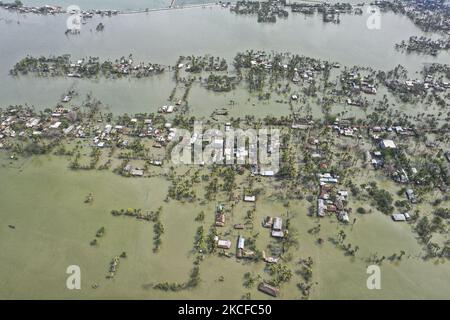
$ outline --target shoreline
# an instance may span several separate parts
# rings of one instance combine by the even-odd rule
[[[93,9],[81,10],[82,15],[90,14],[101,15],[127,15],[154,12],[185,9],[202,8],[221,6],[223,4],[219,2],[212,2],[210,3],[199,4],[185,5],[179,5],[166,7],[154,8],[137,9],[129,10],[107,9]],[[0,7],[2,9],[9,12],[14,12],[20,14],[30,14],[47,15],[66,14],[70,14],[67,10],[62,7],[58,6],[49,5],[41,6],[31,6],[13,7],[9,7],[4,5]]]

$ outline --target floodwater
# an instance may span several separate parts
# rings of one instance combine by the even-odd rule
[[[106,1],[98,0],[56,0],[52,1],[42,0],[24,0],[23,3],[28,6],[35,6],[52,5],[59,6],[63,8],[66,8],[71,5],[77,5],[83,10],[93,9],[108,10],[133,11],[131,10],[153,9],[166,8],[171,4],[172,0],[110,0]],[[201,0],[176,0],[174,4],[180,6],[194,4],[211,3],[215,1]]]
[[[214,203],[207,205],[181,204],[175,201],[164,202],[169,184],[164,178],[127,179],[106,171],[70,171],[66,159],[54,156],[38,156],[11,162],[3,151],[0,155],[0,292],[0,298],[130,299],[223,298],[238,299],[247,292],[251,292],[252,298],[269,298],[253,288],[243,288],[243,273],[252,272],[266,276],[263,263],[254,264],[215,256],[207,258],[200,266],[201,284],[195,289],[173,293],[148,289],[147,285],[163,281],[182,282],[187,279],[193,263],[192,249],[196,230],[200,223],[193,220],[202,209],[206,216],[204,224],[205,232],[213,222]],[[436,58],[402,54],[394,50],[394,44],[413,35],[424,35],[407,18],[383,13],[380,30],[366,29],[366,16],[342,16],[340,25],[324,24],[320,18],[294,15],[273,25],[257,24],[254,17],[236,16],[218,7],[155,12],[106,18],[96,17],[84,25],[80,36],[64,36],[67,16],[46,16],[22,15],[0,11],[0,106],[27,103],[41,109],[54,106],[66,91],[75,88],[80,95],[71,102],[76,103],[90,91],[114,113],[154,112],[165,103],[175,85],[171,73],[147,79],[131,80],[105,80],[43,79],[30,76],[12,77],[7,74],[12,65],[26,55],[57,55],[69,53],[75,58],[90,56],[113,59],[132,53],[137,61],[146,61],[174,65],[180,55],[203,55],[207,53],[231,60],[237,52],[249,49],[296,53],[338,62],[344,65],[361,65],[387,70],[401,63],[414,73],[425,62],[450,63],[449,53],[442,53]],[[307,217],[308,201],[292,201],[290,211],[296,213],[291,223],[299,232],[299,246],[288,266],[294,271],[299,269],[296,260],[311,256],[314,262],[312,299],[369,299],[374,298],[397,299],[450,298],[449,290],[450,268],[441,261],[424,261],[420,258],[421,250],[408,224],[394,223],[380,212],[359,216],[354,228],[341,226],[333,218],[320,220],[323,239],[335,236],[342,227],[346,231],[349,242],[360,247],[356,259],[346,256],[327,240],[319,247],[307,230],[318,224],[316,219]],[[238,104],[230,108],[230,116],[258,115],[283,115],[291,113],[287,104],[261,103],[240,88],[228,93],[210,93],[196,83],[189,94],[189,109],[194,115],[209,116],[215,108],[227,106],[231,99]],[[111,216],[110,210],[130,207],[155,210],[163,206],[162,220],[165,230],[161,252],[152,253],[153,224],[132,218]],[[256,246],[262,249],[271,241],[268,230],[261,227],[259,222],[267,215],[286,215],[286,207],[268,194],[258,200],[253,233],[260,232]],[[388,256],[401,250],[408,252],[401,262],[383,262],[382,268],[382,290],[368,290],[365,258],[375,252]],[[234,248],[238,233],[230,227],[235,223],[242,223],[250,205],[238,203],[226,228]],[[82,274],[82,290],[66,290],[66,268],[70,265],[80,265]],[[295,274],[290,283],[282,286],[281,299],[300,299],[300,293],[296,285],[303,280]],[[122,259],[115,279],[105,279],[111,258],[126,250],[128,258]],[[135,9],[150,3],[142,0],[108,2],[108,9]],[[88,245],[102,225],[107,230],[96,247]],[[100,20],[106,25],[102,33],[92,31]],[[262,182],[270,194],[278,182]],[[91,192],[96,200],[91,204],[84,204],[84,198]],[[90,7],[104,8],[101,1],[89,2]],[[354,202],[350,198],[350,206],[355,209],[366,204]],[[383,187],[395,189],[391,182],[383,181]],[[168,1],[159,0],[155,8]],[[96,290],[91,287],[95,282],[100,286]]]
[[[307,17],[293,13],[287,20],[280,19],[276,24],[257,24],[254,16],[237,16],[219,7],[208,7],[125,15],[108,18],[95,17],[83,26],[80,36],[65,36],[67,15],[50,16],[22,15],[0,11],[0,32],[1,52],[0,79],[2,83],[0,89],[1,105],[29,103],[39,109],[55,105],[67,90],[75,88],[82,97],[91,92],[115,113],[155,112],[160,106],[165,104],[175,84],[171,72],[151,79],[92,80],[66,79],[39,79],[32,76],[11,77],[7,72],[19,60],[29,54],[36,56],[71,54],[74,59],[90,56],[97,56],[103,59],[114,59],[132,53],[136,61],[144,61],[174,65],[180,55],[200,55],[209,54],[226,58],[230,65],[236,53],[250,49],[296,53],[336,62],[349,66],[359,65],[387,71],[402,63],[413,75],[426,62],[450,63],[450,54],[443,52],[435,58],[413,54],[406,55],[394,50],[394,44],[413,35],[424,34],[406,18],[389,13],[381,15],[381,30],[369,30],[366,26],[367,16],[342,15],[340,25],[323,23],[319,16]],[[211,93],[200,87],[192,90],[189,97],[190,109],[193,115],[200,116],[210,115],[215,108],[227,106],[231,96],[246,96],[241,92],[221,93]],[[247,105],[244,97],[236,102],[244,104],[245,113],[263,117],[267,114],[281,115],[290,113],[282,106],[252,108],[254,101]],[[105,25],[105,31],[98,33],[94,28],[101,20]]]
[[[78,298],[97,299],[101,298],[182,299],[238,299],[249,291],[253,298],[265,299],[269,298],[253,288],[248,289],[243,286],[243,273],[250,272],[268,277],[264,272],[264,263],[252,263],[217,256],[207,257],[200,265],[201,284],[196,288],[175,293],[150,289],[145,286],[163,281],[182,282],[186,280],[192,267],[193,255],[192,251],[196,229],[201,223],[193,220],[202,209],[206,217],[203,223],[206,233],[214,218],[214,205],[181,204],[175,201],[163,202],[169,185],[165,179],[159,177],[144,179],[123,178],[106,171],[73,172],[67,169],[67,160],[53,156],[44,156],[21,159],[10,164],[2,153],[0,176],[2,183],[0,195],[1,210],[0,221],[0,295],[2,299],[24,298],[31,299]],[[307,217],[308,202],[304,201],[292,201],[290,209],[291,225],[299,231],[299,248],[291,250],[294,259],[286,264],[294,271],[300,269],[296,262],[301,258],[312,257],[314,283],[311,299],[398,299],[449,298],[448,282],[450,269],[443,261],[424,261],[420,258],[421,250],[408,224],[396,223],[379,212],[358,216],[354,227],[338,225],[334,217],[321,219],[321,237],[326,241],[320,246],[315,243],[316,238],[306,231],[317,225],[317,219]],[[271,242],[269,230],[261,227],[260,222],[267,215],[279,215],[286,218],[286,209],[281,201],[273,200],[271,193],[277,182],[262,182],[268,193],[258,201],[253,232],[242,231],[243,236],[259,233],[256,244],[262,250]],[[155,211],[159,206],[163,207],[162,222],[165,228],[160,253],[152,252],[153,223],[122,216],[114,218],[109,210],[129,207]],[[401,262],[385,261],[381,266],[382,290],[367,290],[366,258],[373,253],[388,256],[401,250],[407,251]],[[240,202],[227,220],[227,227],[220,230],[235,246],[239,232],[231,228],[234,223],[242,223],[251,205]],[[361,247],[355,258],[346,256],[326,239],[336,236],[340,229],[345,229],[348,242]],[[81,290],[67,290],[65,284],[68,275],[64,272],[69,265],[78,265],[81,269]],[[303,279],[294,273],[292,281],[281,288],[281,299],[300,299],[300,293],[296,286]],[[114,279],[105,279],[111,258],[127,251],[127,258],[122,259]],[[89,245],[99,227],[105,227],[105,234],[94,247]],[[84,199],[89,192],[95,196],[92,204],[85,204]],[[350,206],[355,208],[366,205],[350,200]],[[393,184],[384,180],[385,187]],[[14,225],[16,229],[9,229],[7,225]],[[92,289],[94,282],[99,288]]]

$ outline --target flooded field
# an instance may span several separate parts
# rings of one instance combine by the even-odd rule
[[[119,177],[108,172],[72,172],[67,170],[67,162],[57,157],[41,156],[11,163],[3,157],[0,172],[2,187],[0,194],[1,212],[0,257],[3,262],[0,267],[0,296],[4,299],[22,298],[31,299],[79,298],[98,299],[162,298],[167,299],[238,299],[249,291],[253,298],[264,299],[268,297],[255,290],[243,287],[244,272],[263,272],[264,262],[250,263],[232,258],[213,256],[207,258],[201,265],[201,283],[197,288],[176,293],[161,292],[144,286],[161,281],[184,281],[192,268],[192,247],[196,228],[201,224],[194,219],[201,209],[206,213],[205,226],[212,224],[214,207],[164,201],[169,182],[162,178],[136,179]],[[420,247],[407,224],[397,224],[379,212],[358,216],[354,226],[343,226],[329,218],[321,219],[322,236],[334,237],[342,227],[347,232],[349,241],[361,247],[357,258],[346,256],[329,241],[319,246],[307,230],[317,224],[317,220],[307,216],[307,201],[292,202],[289,210],[294,216],[290,223],[298,230],[300,242],[289,265],[295,270],[298,259],[310,256],[314,262],[314,281],[318,283],[313,289],[311,298],[322,299],[399,299],[449,298],[448,281],[450,270],[447,264],[422,260]],[[161,251],[157,253],[152,252],[152,224],[131,218],[110,216],[110,209],[132,207],[152,210],[163,206],[162,220],[166,230]],[[366,262],[362,259],[375,252],[386,256],[398,251],[398,247],[407,252],[405,258],[399,262],[384,262],[382,266],[382,290],[368,290],[366,286]],[[269,193],[257,205],[254,232],[260,234],[256,244],[262,247],[271,242],[268,231],[258,223],[268,214],[286,216],[286,209],[281,202],[272,200]],[[67,290],[65,286],[67,265],[78,264],[82,271],[82,290]],[[105,279],[110,258],[122,252],[128,252],[114,279]],[[300,295],[297,287],[300,277],[295,275],[292,281],[283,287],[281,299],[298,299]],[[233,211],[231,224],[241,222],[249,205],[241,202]],[[95,248],[89,245],[97,230],[103,226],[106,232]],[[89,192],[96,198],[92,204],[82,203]],[[228,226],[230,237],[235,244],[238,232]],[[16,225],[16,230],[7,229],[8,224]],[[100,286],[96,289],[90,287],[95,283]],[[355,208],[362,204],[352,203]]]

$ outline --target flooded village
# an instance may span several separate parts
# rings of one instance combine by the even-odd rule
[[[102,33],[81,29],[80,35],[64,35],[65,25],[55,33],[56,41],[71,44],[47,50],[25,48],[13,53],[5,52],[0,74],[10,92],[20,91],[21,95],[0,97],[0,178],[4,181],[0,195],[0,260],[1,298],[174,299],[449,299],[450,254],[450,75],[448,49],[448,6],[441,1],[375,1],[374,5],[396,18],[403,15],[415,34],[400,34],[385,46],[395,59],[405,59],[405,65],[389,62],[383,68],[372,61],[348,63],[332,53],[327,56],[289,47],[263,49],[255,43],[225,44],[212,40],[228,31],[218,27],[212,34],[209,45],[230,46],[229,50],[207,50],[180,46],[189,42],[172,34],[165,40],[177,43],[169,49],[155,42],[126,47],[119,43],[113,53],[105,53],[94,44],[76,50],[78,37],[94,38],[101,48],[108,33],[119,31],[114,19],[136,19],[138,27],[150,23],[138,14],[93,18],[88,26],[106,25]],[[280,25],[312,18],[326,28],[345,28],[345,20],[365,18],[366,4],[324,4],[287,1],[239,1],[219,3],[211,9],[199,7],[184,10],[155,12],[156,23],[168,28],[173,18],[195,16],[200,21],[210,14],[217,19],[243,19],[255,34]],[[219,161],[227,155],[249,157],[249,151],[236,145],[227,151],[223,135],[210,137],[206,131],[257,130],[263,128],[280,130],[280,141],[266,146],[269,154],[279,149],[279,171],[271,171],[258,164]],[[217,163],[179,164],[172,160],[172,152],[181,139],[182,129],[192,133],[187,144],[206,153],[208,145],[218,146]],[[83,271],[82,289],[77,292],[65,290],[65,268],[73,263],[79,265]],[[48,14],[65,15],[63,9],[31,9],[17,2],[6,7],[7,12],[17,10],[45,21]],[[382,268],[382,290],[367,290],[367,267],[372,264]],[[20,26],[5,25],[0,32],[1,39],[8,39],[7,31]],[[261,144],[249,139],[244,146],[257,148]],[[197,123],[203,124],[200,132],[194,131]]]

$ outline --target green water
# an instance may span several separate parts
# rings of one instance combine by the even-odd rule
[[[229,9],[215,8],[197,8],[119,16],[110,18],[95,17],[84,26],[79,36],[65,36],[66,15],[54,16],[20,15],[0,11],[0,37],[2,62],[0,66],[0,105],[29,103],[40,110],[55,104],[68,89],[76,88],[82,97],[89,92],[102,101],[115,113],[127,112],[131,113],[155,111],[166,103],[174,84],[172,74],[168,73],[157,78],[142,80],[109,80],[39,79],[32,77],[12,77],[8,75],[9,69],[19,60],[28,54],[33,56],[71,53],[74,59],[89,56],[98,56],[103,59],[114,59],[132,52],[136,61],[146,61],[174,65],[180,55],[200,55],[209,54],[226,58],[230,63],[237,52],[253,49],[296,53],[336,62],[349,66],[360,65],[386,71],[402,63],[411,73],[411,77],[426,62],[450,63],[450,54],[443,52],[435,58],[412,54],[407,55],[394,51],[394,44],[412,35],[424,35],[407,18],[389,14],[382,14],[381,30],[367,30],[365,16],[343,16],[340,25],[324,24],[318,16],[310,17],[293,14],[286,20],[281,19],[275,24],[257,24],[254,17],[230,14]],[[239,91],[228,94],[217,94],[194,88],[189,96],[191,113],[195,115],[209,115],[214,109],[228,105],[230,95],[243,96],[237,101],[245,105],[247,99]],[[281,106],[251,108],[253,102],[243,109],[245,113],[263,117],[267,114],[284,114],[289,113]],[[106,25],[102,33],[91,31],[101,21]]]
[[[253,288],[248,290],[242,286],[244,273],[249,271],[264,275],[264,263],[251,264],[231,258],[209,257],[201,264],[201,284],[195,289],[174,293],[167,293],[142,287],[160,281],[185,281],[192,266],[192,249],[195,232],[200,223],[193,220],[200,210],[204,210],[206,217],[204,224],[206,229],[214,222],[213,205],[203,206],[163,201],[169,184],[162,178],[136,179],[119,177],[109,172],[74,172],[67,169],[67,161],[60,158],[41,156],[10,163],[3,157],[0,173],[2,183],[0,195],[1,212],[0,219],[0,297],[4,299],[23,298],[29,299],[80,298],[117,298],[170,299],[177,298],[218,299],[222,298],[239,299],[245,292],[251,292],[253,298],[268,298]],[[321,219],[321,237],[335,236],[342,227],[348,235],[348,241],[361,247],[355,259],[346,256],[327,241],[319,247],[307,230],[314,226],[316,219],[306,216],[307,201],[294,201],[289,209],[297,215],[290,222],[299,232],[299,248],[294,251],[294,260],[287,264],[294,270],[298,269],[295,261],[310,256],[314,259],[313,278],[317,283],[310,297],[318,299],[369,299],[373,298],[396,299],[449,298],[448,282],[450,271],[448,264],[423,261],[420,257],[421,249],[407,224],[393,223],[389,217],[376,213],[359,216],[354,228],[338,226],[334,218]],[[152,253],[153,224],[126,217],[114,217],[108,212],[112,209],[134,207],[152,211],[161,205],[163,209],[162,221],[166,230],[160,253]],[[383,262],[382,268],[382,290],[368,290],[366,286],[366,263],[363,258],[374,252],[386,256],[404,249],[407,253],[401,262]],[[286,210],[281,202],[270,200],[271,187],[257,205],[254,232],[260,232],[256,245],[262,249],[271,241],[268,231],[258,224],[266,215],[286,215]],[[228,237],[235,245],[238,233],[230,225],[243,222],[246,212],[251,206],[240,201],[223,231],[230,230]],[[68,290],[65,286],[67,265],[80,265],[82,290]],[[110,258],[126,250],[128,257],[122,261],[114,279],[105,279]],[[282,288],[281,299],[297,299],[301,296],[295,285],[301,281],[297,275]],[[107,230],[96,247],[88,245],[101,225]],[[95,201],[91,204],[83,203],[88,193],[93,193]],[[354,208],[365,204],[351,202],[350,206]],[[90,288],[95,282],[100,286],[96,289]],[[8,229],[9,224],[15,225],[16,229]],[[217,280],[224,275],[223,283]]]

